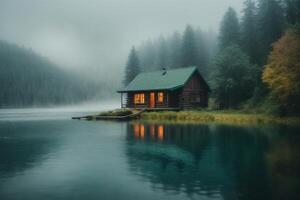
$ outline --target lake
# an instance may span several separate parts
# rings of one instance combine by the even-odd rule
[[[71,116],[86,113],[82,110],[78,111],[59,109],[8,109],[0,111],[0,200],[21,199],[37,200],[58,199],[81,199],[122,200],[141,199],[145,200],[164,199],[180,200],[193,199],[300,199],[300,141],[299,126],[281,126],[277,125],[249,126],[237,126],[210,124],[204,125],[190,125],[130,122],[86,121],[70,120]]]

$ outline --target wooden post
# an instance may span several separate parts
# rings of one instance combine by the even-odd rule
[[[123,108],[123,93],[121,91],[121,108]]]
[[[167,107],[170,107],[169,102],[169,93],[170,92],[166,91],[166,101],[167,105],[166,103]]]

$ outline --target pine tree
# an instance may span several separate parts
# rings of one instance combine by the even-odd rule
[[[159,36],[161,37],[158,40],[158,50],[157,61],[156,66],[158,70],[163,69],[161,68],[165,68],[167,67],[168,55],[168,50],[167,43],[164,37],[163,36]]]
[[[294,25],[298,23],[299,25],[300,21],[300,1],[298,0],[285,0],[285,6],[286,20],[288,24]]]
[[[200,28],[198,28],[195,32],[196,37],[197,51],[197,65],[199,70],[203,76],[206,76],[208,71],[207,66],[208,66],[209,58],[209,54],[207,44],[205,40],[204,34]]]
[[[206,70],[206,78],[207,76],[208,78],[212,71],[212,61],[215,56],[216,56],[218,49],[218,35],[215,31],[211,30],[207,31],[209,32],[204,32],[204,39],[207,49],[206,49],[208,54],[208,58]]]
[[[182,37],[179,32],[175,32],[171,35],[167,37],[160,36],[158,39],[148,40],[142,43],[138,48],[140,63],[141,66],[140,71],[151,71],[160,69],[163,67],[173,69],[181,67],[197,66],[203,75],[206,75],[208,72],[208,63],[210,62],[210,58],[214,56],[216,52],[217,46],[217,37],[215,33],[211,31],[209,32],[204,32],[199,29],[195,31],[192,27],[188,25]]]
[[[190,25],[187,25],[183,36],[182,47],[181,49],[182,53],[181,63],[182,67],[186,67],[193,66],[197,65],[198,58],[197,57],[197,47],[194,30],[193,29]]]
[[[140,64],[140,70],[143,71],[152,71],[155,69],[156,63],[156,58],[157,54],[155,45],[153,43],[150,39],[145,42],[138,48]]]
[[[102,91],[106,89],[102,82],[96,83],[89,78],[88,80],[82,72],[80,76],[74,72],[70,72],[63,70],[57,65],[53,63],[46,58],[26,48],[0,40],[0,107],[13,106],[11,107],[20,106],[46,105],[61,104],[76,103],[84,101],[90,98],[94,98],[98,91]]]
[[[278,40],[281,36],[283,32],[284,28],[284,13],[280,3],[278,0],[259,0],[258,11],[258,30],[260,47],[259,48],[261,53],[260,58],[260,63],[262,64],[266,63],[267,58],[268,54],[270,51],[273,43]]]
[[[231,7],[229,7],[223,18],[222,22],[221,23],[219,41],[219,47],[221,51],[224,48],[233,44],[239,44],[240,37],[239,32],[240,32],[239,27],[239,23],[237,15],[235,10]]]
[[[251,62],[254,63],[258,63],[259,59],[258,49],[257,22],[257,9],[254,0],[246,0],[244,3],[244,7],[242,20],[241,25],[241,45],[243,49],[243,50],[249,57]]]
[[[135,77],[137,75],[140,73],[140,64],[139,59],[137,54],[137,50],[136,52],[135,47],[132,47],[131,51],[130,52],[126,66],[125,73],[125,77],[124,82],[123,80],[124,85],[128,85]]]
[[[253,80],[250,72],[253,67],[250,63],[247,55],[243,53],[238,45],[232,45],[227,47],[220,52],[215,59],[214,65],[215,69],[213,73],[211,78],[212,82],[213,94],[215,97],[216,101],[220,106],[220,108],[235,108],[245,101],[251,97],[254,87]]]
[[[181,57],[182,59],[181,50],[181,37],[180,33],[176,32],[174,32],[170,39],[168,47],[168,66],[171,68],[177,68],[181,66]]]

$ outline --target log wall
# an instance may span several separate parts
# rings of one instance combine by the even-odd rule
[[[179,106],[182,108],[186,108],[203,107],[207,107],[208,101],[208,93],[207,89],[203,86],[202,81],[200,76],[196,73],[191,77],[183,88],[179,93]]]
[[[183,88],[173,91],[153,91],[155,95],[155,108],[181,108],[183,109],[199,107],[207,107],[208,103],[208,89],[204,86],[203,81],[204,81],[198,73],[195,73],[187,82]],[[141,92],[131,92],[127,93],[126,104],[128,108],[150,108],[150,94],[152,91],[139,91]],[[138,93],[145,93],[145,104],[134,104],[134,94]],[[164,92],[164,100],[162,103],[158,103],[158,92]]]

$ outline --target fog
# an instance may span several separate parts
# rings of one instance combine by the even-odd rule
[[[0,121],[13,121],[11,122],[20,121],[25,121],[58,120],[70,119],[75,116],[81,116],[93,114],[97,114],[104,111],[115,109],[120,107],[120,101],[102,101],[100,102],[85,102],[74,105],[59,105],[37,107],[23,108],[2,108],[0,114]]]
[[[32,49],[36,52],[65,68],[73,70],[83,69],[87,72],[105,81],[120,80],[124,71],[124,66],[130,49],[132,45],[137,45],[149,38],[153,38],[163,34],[170,34],[176,30],[183,31],[187,23],[205,30],[210,30],[217,31],[222,17],[229,6],[235,7],[239,15],[243,4],[241,0],[28,0],[24,1],[16,0],[0,0],[0,39],[8,41]]]

